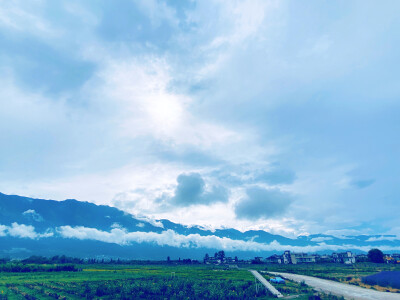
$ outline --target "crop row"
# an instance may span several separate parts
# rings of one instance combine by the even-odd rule
[[[8,289],[18,295],[27,300],[43,299],[56,299],[63,300],[71,298],[102,299],[157,299],[161,298],[180,299],[244,299],[253,298],[259,296],[266,296],[265,290],[256,291],[253,281],[239,282],[228,280],[194,280],[186,278],[155,278],[118,280],[80,282],[68,283],[62,282],[40,283],[28,283],[21,285],[7,285]]]

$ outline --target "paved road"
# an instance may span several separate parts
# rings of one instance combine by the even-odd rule
[[[267,289],[275,296],[279,298],[283,297],[283,295],[273,286],[260,274],[257,271],[253,270],[249,270],[264,286]]]
[[[267,272],[275,275],[279,275],[291,280],[299,282],[304,281],[308,285],[314,288],[314,289],[322,291],[326,293],[331,293],[336,295],[345,297],[345,299],[364,300],[400,300],[400,294],[384,292],[380,292],[375,290],[368,289],[357,286],[332,281],[309,276],[295,274],[276,272]]]

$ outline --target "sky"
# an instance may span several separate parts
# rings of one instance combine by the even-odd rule
[[[54,200],[75,199],[114,206],[142,218],[165,219],[184,224],[214,228],[261,229],[291,237],[316,233],[337,235],[378,234],[398,234],[400,230],[399,205],[400,187],[400,25],[398,1],[274,1],[260,0],[226,1],[218,0],[158,1],[154,0],[88,1],[14,1],[0,1],[0,192]]]

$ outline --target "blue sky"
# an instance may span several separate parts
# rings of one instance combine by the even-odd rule
[[[400,227],[399,211],[400,161],[400,70],[400,20],[397,15],[400,5],[398,1],[235,1],[102,1],[9,1],[0,3],[0,192],[60,200],[70,198],[115,206],[137,215],[214,228],[263,229],[288,236],[311,233],[348,234],[398,234]]]

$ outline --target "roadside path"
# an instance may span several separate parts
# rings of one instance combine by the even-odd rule
[[[279,298],[283,297],[283,295],[273,286],[260,274],[255,270],[249,270],[264,286],[267,289],[275,296]]]
[[[345,299],[364,300],[400,300],[400,294],[395,293],[383,292],[378,291],[364,288],[357,286],[337,282],[318,278],[309,276],[288,273],[274,272],[267,272],[272,274],[281,276],[293,281],[300,282],[304,281],[308,285],[315,289],[323,292],[345,297]]]

